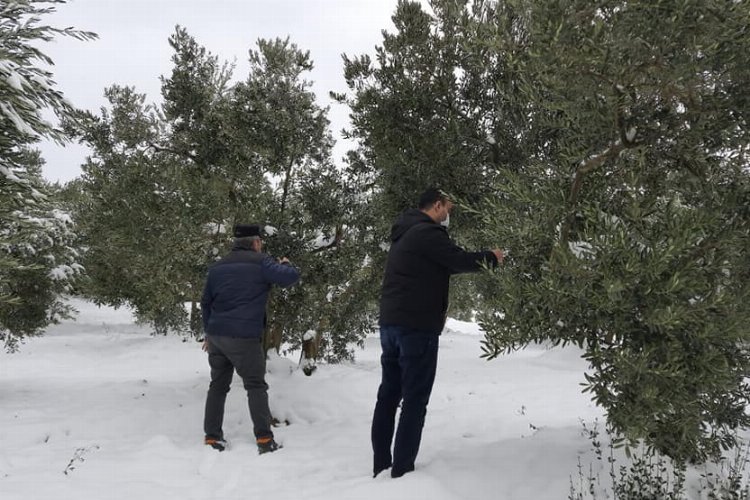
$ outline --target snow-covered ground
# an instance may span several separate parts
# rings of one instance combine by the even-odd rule
[[[565,499],[569,494],[571,476],[576,479],[579,456],[585,466],[592,461],[589,441],[582,433],[581,420],[590,423],[602,414],[580,390],[585,365],[575,348],[547,350],[535,347],[488,362],[479,358],[481,335],[476,325],[451,321],[441,339],[437,379],[429,407],[416,471],[394,481],[386,473],[372,479],[369,427],[379,380],[379,339],[373,334],[352,364],[322,365],[311,378],[296,370],[296,359],[273,358],[268,378],[272,411],[291,425],[275,429],[277,438],[285,447],[277,453],[259,456],[255,448],[243,387],[236,376],[228,399],[224,430],[232,448],[221,454],[202,445],[203,404],[208,382],[208,365],[198,343],[174,336],[152,337],[146,328],[134,324],[130,311],[101,308],[77,300],[78,318],[50,328],[44,337],[28,341],[17,354],[0,354],[0,497],[4,500],[75,499],[79,500],[190,499],[380,499],[518,499],[522,500]]]

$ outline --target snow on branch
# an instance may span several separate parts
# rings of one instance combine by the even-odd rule
[[[605,163],[608,159],[617,157],[623,150],[636,147],[641,144],[635,141],[637,131],[636,128],[632,127],[628,129],[621,131],[621,138],[613,143],[603,151],[580,162],[576,170],[569,197],[569,202],[572,209],[576,206],[582,184],[583,184],[583,176]],[[573,219],[575,218],[575,213],[571,212],[564,225],[561,232],[561,241],[567,242]]]
[[[0,110],[14,125],[18,132],[35,137],[37,135],[35,130],[23,119],[13,106],[9,103],[0,102]]]

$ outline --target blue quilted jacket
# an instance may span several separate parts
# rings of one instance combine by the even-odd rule
[[[291,265],[277,263],[271,256],[251,250],[235,247],[230,253],[212,266],[209,270],[201,302],[204,331],[208,335],[247,338],[258,338],[262,337],[266,321],[266,305],[270,288],[274,284],[284,287],[291,286],[299,280],[299,271]]]

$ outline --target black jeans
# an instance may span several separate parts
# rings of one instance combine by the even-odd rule
[[[374,456],[374,475],[391,466],[391,477],[400,477],[405,473],[413,470],[420,443],[426,413],[426,409],[434,382],[436,371],[439,340],[438,333],[419,331],[404,327],[380,325],[382,379],[373,416],[371,436]],[[391,455],[391,443],[394,437],[395,415],[401,401],[401,411],[393,445],[393,455]]]
[[[271,415],[268,402],[268,386],[265,381],[266,358],[262,345],[262,340],[219,336],[208,336],[208,358],[211,371],[211,380],[206,400],[204,424],[204,432],[207,437],[223,439],[223,422],[225,402],[235,369],[243,381],[247,394],[249,410],[252,419],[256,438],[273,437],[271,429]]]

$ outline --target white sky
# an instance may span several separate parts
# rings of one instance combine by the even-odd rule
[[[75,106],[97,112],[105,103],[103,89],[115,83],[134,86],[152,102],[160,102],[160,75],[170,74],[172,52],[167,41],[177,23],[184,26],[198,42],[223,60],[236,61],[235,79],[244,79],[247,73],[247,51],[260,38],[290,37],[301,49],[310,51],[315,67],[308,78],[315,83],[313,88],[321,105],[330,107],[331,129],[338,143],[334,153],[337,161],[348,147],[339,140],[339,131],[349,123],[347,107],[334,104],[328,96],[329,91],[346,91],[341,55],[374,54],[374,47],[382,42],[381,30],[394,31],[391,18],[398,0],[70,0],[57,7],[57,12],[43,19],[43,23],[58,27],[72,26],[78,29],[96,32],[99,36],[97,41],[83,42],[63,36],[41,47],[55,62],[54,74],[58,87]],[[63,148],[46,141],[39,145],[47,164],[43,173],[49,180],[66,182],[78,175],[88,149],[72,143]]]

